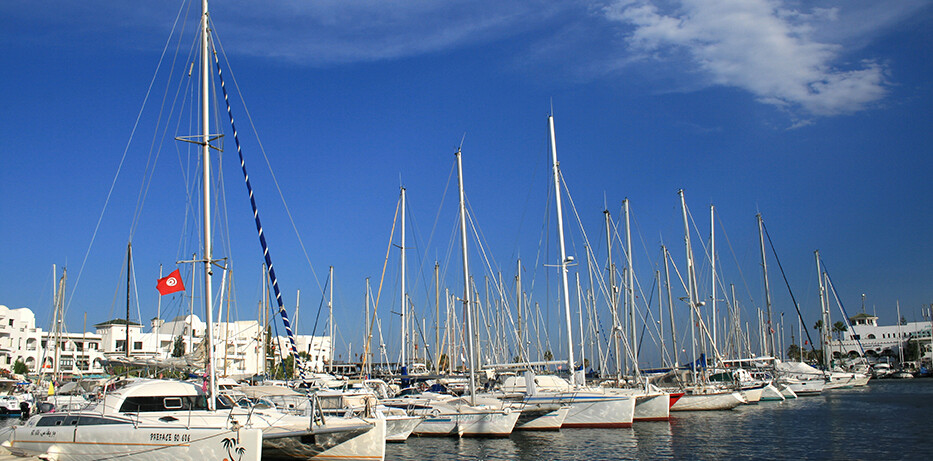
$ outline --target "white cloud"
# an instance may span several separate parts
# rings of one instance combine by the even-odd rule
[[[681,0],[674,5],[640,0],[622,0],[604,8],[605,17],[611,21],[629,27],[628,44],[631,51],[656,59],[668,53],[688,55],[690,70],[699,69],[708,79],[711,84],[741,88],[753,94],[761,102],[788,108],[801,108],[814,115],[828,115],[856,112],[883,98],[886,94],[884,66],[876,62],[864,61],[850,68],[836,67],[843,50],[842,45],[817,41],[813,37],[814,31],[838,19],[840,12],[837,8],[814,8],[810,13],[792,9],[777,0]]]
[[[490,0],[451,0],[447,1],[425,0],[293,0],[289,2],[278,2],[258,8],[254,1],[240,5],[223,4],[214,21],[228,32],[238,51],[283,58],[314,65],[402,58],[466,47],[507,38],[539,26],[547,18],[567,7],[540,0],[505,2]],[[289,37],[287,42],[277,41],[273,37]],[[221,15],[232,22],[220,22]]]

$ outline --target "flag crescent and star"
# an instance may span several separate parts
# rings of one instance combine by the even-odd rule
[[[180,275],[180,271],[177,269],[168,276],[158,279],[156,288],[160,293],[160,295],[165,295],[185,290],[185,288]]]

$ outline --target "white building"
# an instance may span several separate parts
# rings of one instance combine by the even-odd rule
[[[150,331],[144,332],[141,324],[123,319],[111,320],[94,325],[96,333],[62,333],[58,340],[58,371],[67,377],[105,373],[104,365],[110,360],[119,361],[127,360],[154,363],[168,360],[180,353],[204,357],[203,342],[207,326],[195,314],[169,320],[153,319],[150,323]],[[29,308],[11,309],[0,304],[0,369],[12,370],[15,361],[22,361],[28,368],[30,374],[53,373],[56,355],[54,335],[36,327],[34,314]],[[262,368],[263,352],[259,322],[255,321],[217,322],[213,325],[216,370],[223,376],[243,378],[258,374]],[[331,342],[329,337],[300,335],[295,338],[299,351],[311,355],[310,365],[316,370],[323,370],[326,359],[330,353]],[[269,341],[281,347],[288,344],[287,338],[279,337]],[[127,332],[130,349],[127,355]],[[180,343],[176,352],[176,341]]]
[[[54,334],[36,327],[35,314],[28,308],[11,309],[0,304],[0,368],[12,371],[15,362],[20,361],[26,365],[30,374],[48,374],[58,372],[66,376],[75,376],[104,373],[102,352],[100,336],[92,333],[62,333],[56,338]],[[54,365],[57,356],[58,368]],[[58,348],[53,347],[57,342]]]
[[[861,313],[851,318],[849,328],[843,335],[842,341],[834,340],[831,345],[834,356],[839,355],[874,357],[886,356],[897,357],[899,350],[906,347],[908,341],[919,340],[921,347],[921,357],[930,358],[933,354],[930,343],[930,335],[931,325],[930,321],[918,322],[906,322],[900,325],[881,326],[877,324],[878,317]]]

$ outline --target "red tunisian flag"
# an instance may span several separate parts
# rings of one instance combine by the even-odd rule
[[[180,291],[184,291],[185,290],[178,268],[169,275],[170,276],[158,279],[156,288],[160,293],[160,295],[164,295]]]

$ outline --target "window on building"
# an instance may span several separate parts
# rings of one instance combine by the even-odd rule
[[[142,350],[143,346],[143,343],[140,341],[135,341],[133,344],[133,350]]]
[[[873,334],[869,334],[867,337],[867,339],[876,339],[875,335]]]
[[[856,334],[852,334],[854,335],[851,335],[851,339],[854,340],[860,340],[860,335]]]
[[[76,350],[79,351],[83,351],[84,349],[84,343],[82,342],[77,342],[75,343],[76,347]]]
[[[9,319],[9,326],[14,326],[14,319]]]
[[[121,351],[125,352],[127,350],[126,347],[126,341],[124,340],[117,340],[115,344],[115,350],[117,351]]]
[[[60,361],[60,367],[61,369],[66,370],[71,369],[75,361],[71,358],[61,358]]]

